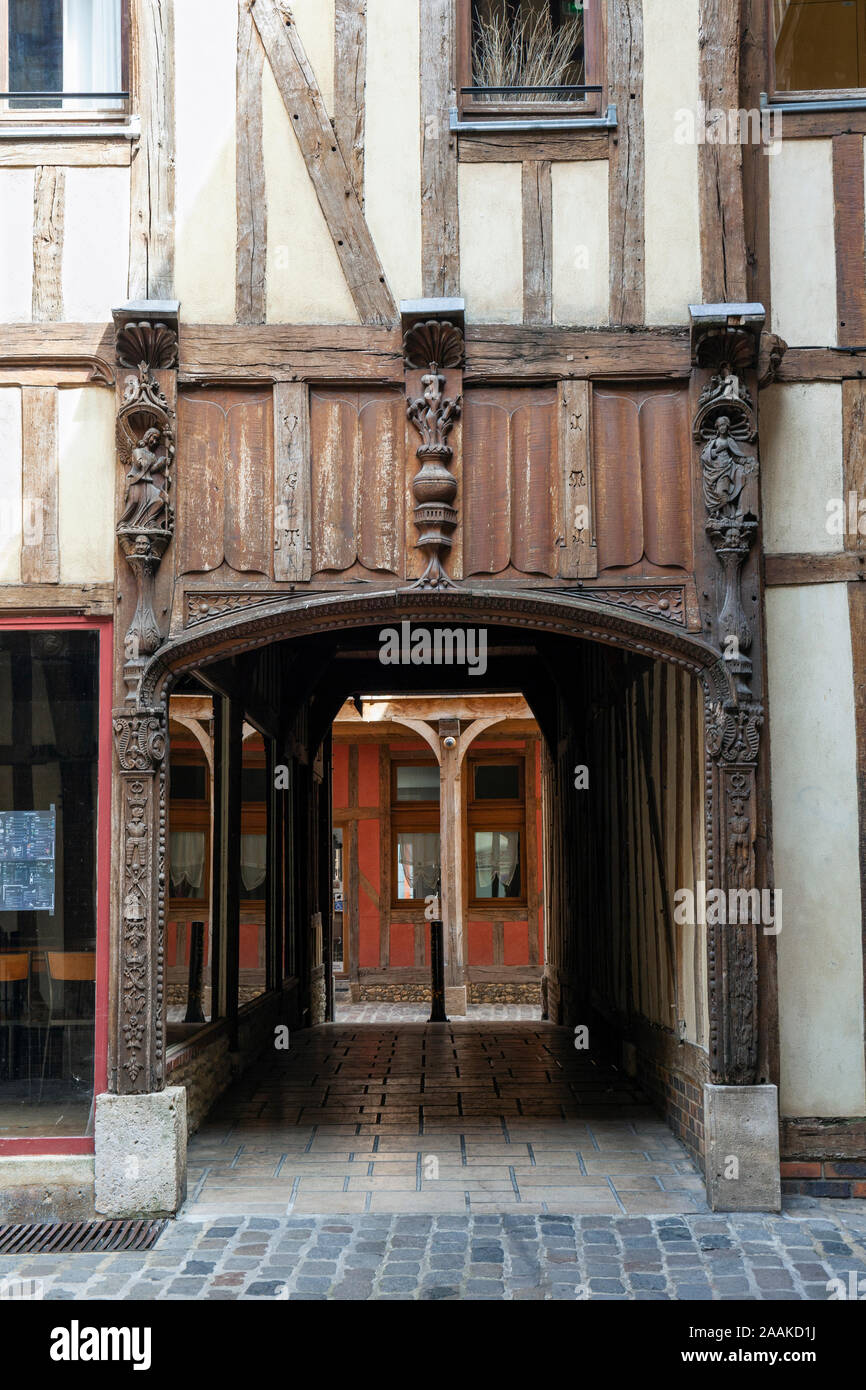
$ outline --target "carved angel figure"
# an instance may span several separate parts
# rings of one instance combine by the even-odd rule
[[[715,421],[715,431],[702,452],[705,503],[711,516],[722,516],[740,520],[743,514],[740,505],[740,498],[751,475],[756,471],[757,460],[741,448],[731,432],[731,422],[729,416],[721,415]]]
[[[126,492],[124,509],[118,525],[132,530],[164,528],[167,522],[169,501],[166,486],[167,461],[165,453],[158,453],[155,446],[162,438],[161,431],[154,426],[145,432],[138,445],[129,451],[129,469],[126,475]]]

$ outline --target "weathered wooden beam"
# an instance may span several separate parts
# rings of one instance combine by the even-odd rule
[[[594,543],[591,509],[590,386],[586,380],[560,382],[560,457],[561,491],[560,505],[563,527],[559,574],[563,578],[594,578],[597,574],[597,548]]]
[[[52,166],[36,168],[34,183],[33,258],[32,312],[34,321],[56,321],[63,319],[62,268],[65,218],[65,170]]]
[[[623,332],[520,325],[473,325],[466,326],[466,380],[478,381],[511,376],[519,379],[586,378],[595,376],[684,378],[690,374],[689,340],[683,330]]]
[[[502,132],[492,132],[488,134],[459,135],[458,140],[458,159],[459,163],[524,162],[530,153],[533,159],[552,161],[595,161],[609,158],[610,138],[607,132],[583,133],[577,136],[570,132],[551,132],[534,135],[530,143],[523,137]]]
[[[392,324],[398,320],[398,312],[336,136],[291,14],[279,7],[276,0],[253,0],[251,11],[266,52],[359,316],[363,324]]]
[[[282,382],[274,385],[274,579],[280,581],[308,581],[311,576],[311,475],[309,393],[306,384]]]
[[[267,206],[263,138],[263,114],[262,83],[264,52],[246,0],[238,0],[236,180],[237,227],[236,317],[239,323],[265,323],[266,315]]]
[[[128,286],[130,299],[172,299],[174,294],[175,230],[175,79],[174,8],[170,0],[131,0],[132,93],[142,125],[136,155],[132,163],[130,192],[131,204],[129,274]]]
[[[22,391],[22,455],[23,459],[22,490],[23,518],[20,576],[22,584],[58,583],[60,576],[58,493],[59,480],[58,393],[55,388],[25,387]]]
[[[82,584],[23,583],[15,585],[8,584],[0,585],[0,613],[39,613],[47,610],[53,613],[76,614],[88,614],[96,616],[111,616],[114,609],[114,589],[111,583]]]
[[[850,495],[854,493],[858,502],[866,496],[866,382],[859,380],[847,380],[842,383],[843,450],[843,502],[847,519]],[[859,522],[852,532],[846,523],[844,538],[844,548],[850,551],[861,552],[866,551],[866,535],[860,535]]]
[[[809,584],[847,583],[866,580],[866,553],[839,552],[828,554],[796,554],[766,555],[765,560],[765,582],[767,587],[799,586]]]
[[[698,146],[700,225],[703,300],[707,303],[742,303],[747,301],[748,278],[747,274],[743,201],[742,150],[740,143],[726,140],[718,143],[705,142]],[[741,13],[741,0],[700,0],[699,31],[700,66],[699,75],[699,95],[708,112],[721,111],[726,121],[728,112],[739,110]]]
[[[553,316],[552,267],[552,191],[551,168],[549,161],[524,161],[522,169],[523,241],[523,320],[529,324],[550,324]]]
[[[92,141],[80,139],[53,141],[49,143],[37,143],[33,141],[2,143],[0,147],[0,168],[89,167],[129,167],[132,156],[132,142],[125,138]]]
[[[832,141],[833,159],[834,219],[837,296],[837,341],[841,346],[860,345],[866,341],[866,213],[864,209],[864,140],[862,134],[837,135]]]
[[[771,306],[769,185],[770,160],[763,142],[752,142],[743,148],[743,196],[748,284],[747,300],[764,305],[768,328],[772,323]],[[758,110],[761,92],[766,89],[767,78],[768,26],[769,11],[765,0],[743,0],[741,47],[741,78],[739,107],[746,110]]]
[[[613,325],[642,324],[645,319],[645,172],[643,98],[643,0],[621,0],[609,8],[608,71],[609,100],[617,105],[619,125],[610,142],[609,195],[610,292],[610,320]]]
[[[335,0],[334,109],[334,127],[360,206],[364,206],[364,148],[365,142],[367,35],[366,0]]]
[[[449,131],[449,111],[457,104],[454,73],[455,53],[454,0],[420,0],[421,162],[422,272],[423,294],[428,297],[452,297],[459,294],[459,254],[456,137]]]

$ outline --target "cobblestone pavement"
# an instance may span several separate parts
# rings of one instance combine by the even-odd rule
[[[438,1025],[404,1024],[398,1027],[330,1024],[293,1036],[290,1052],[274,1051],[222,1097],[190,1144],[187,1215],[212,1219],[239,1212],[263,1216],[386,1213],[492,1214],[512,1210],[527,1215],[663,1215],[706,1211],[703,1181],[688,1153],[625,1075],[576,1051],[570,1030],[545,1023],[466,1023]]]
[[[426,1023],[430,1015],[430,1003],[396,1003],[368,1001],[355,1004],[343,1003],[338,994],[335,1005],[336,1022],[341,1025],[352,1023]],[[541,1018],[540,1004],[469,1004],[465,1022],[538,1022]]]
[[[654,1218],[548,1215],[367,1215],[361,1216],[223,1217],[213,1222],[182,1218],[169,1226],[151,1252],[139,1254],[50,1256],[0,1260],[0,1281],[11,1276],[43,1280],[43,1296],[50,1300],[187,1299],[244,1300],[753,1300],[776,1301],[827,1300],[827,1280],[866,1275],[866,1202],[792,1198],[782,1216],[665,1216]]]

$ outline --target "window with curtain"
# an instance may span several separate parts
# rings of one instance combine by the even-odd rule
[[[192,904],[203,905],[209,903],[210,839],[210,779],[205,755],[200,745],[186,727],[173,721],[171,727],[170,795],[169,810],[169,897],[188,907]]]
[[[524,759],[498,757],[492,754],[474,757],[469,763],[468,852],[472,901],[480,906],[500,900],[521,903],[525,900],[523,857],[525,826]]]
[[[425,899],[439,891],[440,865],[440,766],[427,755],[413,757],[411,754],[391,762],[392,903],[422,907]]]
[[[58,110],[65,112],[125,110],[125,35],[127,15],[126,0],[0,0],[0,28],[6,43],[0,43],[0,55],[6,54],[6,71],[0,73],[3,91],[9,94],[5,103],[7,111]]]
[[[829,94],[859,90],[866,87],[866,0],[772,0],[773,48],[776,93]]]
[[[440,837],[438,831],[412,831],[398,830],[396,836],[396,899],[401,902],[422,902],[428,896],[438,892],[440,869]]]

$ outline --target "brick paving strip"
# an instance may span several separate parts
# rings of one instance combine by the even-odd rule
[[[504,1214],[473,1216],[433,1215],[224,1217],[212,1222],[182,1218],[168,1228],[152,1251],[145,1254],[42,1256],[22,1260],[0,1259],[0,1277],[41,1278],[47,1300],[195,1299],[307,1300],[730,1300],[777,1301],[826,1300],[828,1279],[866,1276],[866,1202],[791,1198],[786,1215],[626,1217]]]

